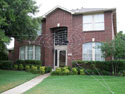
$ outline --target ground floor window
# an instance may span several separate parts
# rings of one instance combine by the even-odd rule
[[[82,59],[88,61],[92,61],[90,60],[97,61],[104,61],[104,56],[103,58],[102,52],[100,46],[103,44],[99,42],[90,42],[88,43],[84,43],[82,47]]]
[[[19,59],[22,60],[40,60],[41,54],[41,50],[40,46],[32,45],[26,45],[28,46],[24,46],[20,47],[19,54]]]

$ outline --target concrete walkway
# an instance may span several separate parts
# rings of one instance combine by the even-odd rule
[[[25,82],[25,83],[20,85],[16,87],[6,91],[0,94],[21,94],[35,86],[41,82],[50,75],[49,73],[47,74],[41,75],[27,82]]]

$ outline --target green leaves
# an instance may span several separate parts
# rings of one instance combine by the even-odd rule
[[[36,13],[37,12],[37,8],[39,8],[34,4],[36,3],[32,0],[1,0],[0,3],[0,30],[5,32],[5,36],[11,37],[17,38],[16,39],[21,41],[24,40],[28,40],[32,39],[32,40],[36,37],[36,33],[38,29],[39,24],[38,20],[37,20],[30,15],[32,15]],[[6,37],[5,38],[6,41]]]
[[[116,59],[120,59],[125,58],[125,34],[124,34],[121,32],[120,32],[116,35],[115,39],[109,42],[105,42],[104,45],[101,46],[101,50],[102,50],[104,57],[106,57],[113,56],[115,60]]]
[[[10,40],[10,38],[6,36],[5,37],[4,31],[3,33],[1,29],[0,32],[0,41],[5,42],[9,42]]]

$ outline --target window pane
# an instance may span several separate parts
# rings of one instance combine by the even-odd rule
[[[104,14],[96,14],[98,15],[94,15],[94,20],[95,24],[97,22],[104,22]]]
[[[29,45],[27,51],[28,55],[28,57],[27,55],[28,60],[33,60],[33,46],[31,45],[30,47]]]
[[[93,22],[92,19],[92,15],[86,15],[88,16],[83,16],[83,23],[92,23]]]
[[[87,60],[88,61],[92,60],[92,43],[87,43],[83,44],[83,57],[82,55],[83,59],[83,60]]]
[[[35,60],[40,60],[41,56],[41,51],[40,46],[35,46]]]
[[[25,47],[20,47],[20,60],[24,60],[25,58]]]
[[[83,31],[89,31],[93,30],[93,28],[92,24],[83,24]]]
[[[104,23],[95,23],[94,26],[94,30],[104,30]]]
[[[96,45],[95,48],[95,60],[98,61],[104,61],[104,57],[103,59],[102,55],[103,57],[102,52],[100,47],[101,45],[101,43],[96,42],[95,45]]]

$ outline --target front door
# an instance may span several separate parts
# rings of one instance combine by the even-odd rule
[[[55,49],[55,57],[54,55],[55,59],[54,61],[55,61],[54,65],[54,69],[56,69],[58,67],[63,67],[67,65],[67,50],[63,50]]]

